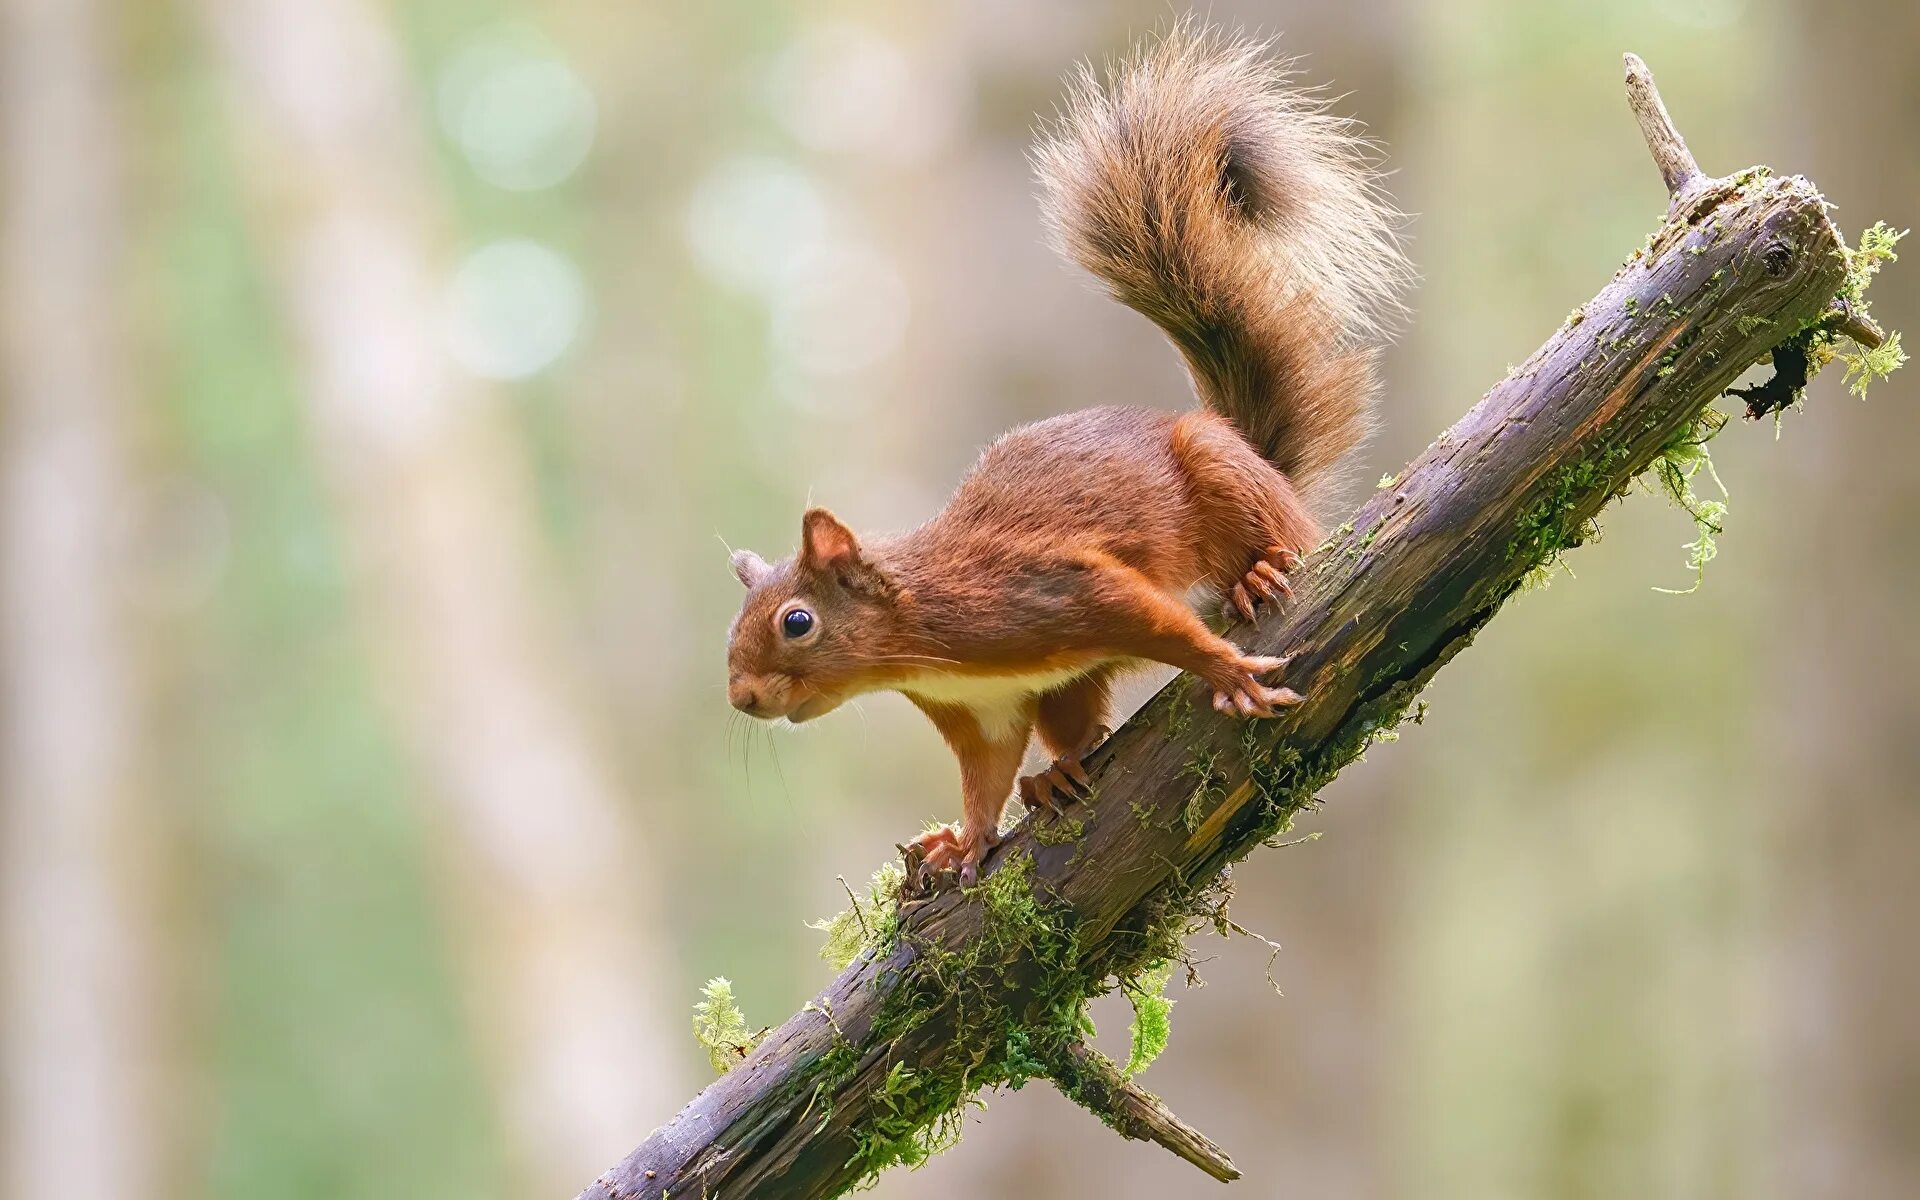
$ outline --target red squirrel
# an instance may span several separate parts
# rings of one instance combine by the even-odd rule
[[[991,443],[940,513],[906,534],[861,539],[824,507],[804,513],[799,552],[778,564],[738,550],[731,566],[749,592],[730,632],[728,700],[753,717],[806,722],[867,691],[899,690],[930,719],[960,761],[964,817],[916,839],[927,871],[957,870],[962,884],[973,883],[1035,732],[1055,763],[1018,783],[1028,807],[1055,809],[1088,780],[1080,761],[1105,735],[1115,675],[1147,661],[1169,664],[1206,680],[1221,712],[1265,718],[1302,698],[1275,680],[1286,659],[1247,655],[1204,623],[1185,597],[1209,588],[1247,620],[1291,594],[1286,573],[1321,536],[1301,494],[1366,436],[1374,390],[1374,358],[1409,272],[1368,144],[1260,44],[1181,26],[1099,79],[1084,68],[1034,155],[1054,245],[1163,330],[1183,356],[1202,407],[1185,413],[1105,406],[1023,425]]]

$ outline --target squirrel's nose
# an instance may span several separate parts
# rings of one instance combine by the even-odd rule
[[[758,690],[750,680],[736,679],[730,681],[728,687],[728,698],[733,707],[750,715],[760,715],[758,711],[762,698]]]

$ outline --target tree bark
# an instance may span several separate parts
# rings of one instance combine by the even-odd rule
[[[1063,989],[1089,995],[1165,950],[1152,932],[1206,917],[1194,898],[1313,799],[1321,786],[1404,714],[1428,679],[1462,649],[1530,573],[1585,537],[1600,509],[1646,469],[1748,365],[1826,310],[1844,280],[1843,260],[1821,196],[1806,180],[1753,171],[1720,181],[1694,177],[1677,133],[1658,142],[1662,176],[1683,181],[1667,221],[1611,282],[1321,547],[1295,577],[1296,599],[1283,619],[1241,634],[1252,652],[1293,655],[1286,681],[1308,698],[1277,720],[1246,723],[1215,715],[1195,681],[1177,679],[1092,756],[1093,801],[1068,813],[1081,829],[1020,827],[990,860],[982,887],[904,904],[901,933],[884,953],[860,958],[822,994],[586,1192],[582,1200],[656,1200],[667,1196],[818,1197],[838,1194],[874,1165],[874,1133],[940,1115],[947,1097],[918,1106],[912,1083],[1003,1060],[1001,1039],[1042,1028],[1060,1008]],[[994,900],[994,874],[1030,862],[1032,900],[1070,932],[1039,945],[1010,937]],[[1668,128],[1648,80],[1634,94],[1641,120]],[[983,994],[1016,1014],[1010,1027],[979,1019]],[[956,960],[986,978],[955,979]]]

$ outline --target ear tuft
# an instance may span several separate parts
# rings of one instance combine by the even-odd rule
[[[730,561],[733,572],[743,585],[750,589],[756,586],[770,575],[773,569],[769,563],[752,550],[740,549],[732,552]]]

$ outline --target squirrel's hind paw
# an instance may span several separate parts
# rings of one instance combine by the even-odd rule
[[[1291,600],[1293,591],[1285,573],[1297,567],[1301,560],[1295,552],[1282,547],[1270,546],[1228,591],[1223,606],[1223,616],[1230,620],[1237,614],[1250,622],[1257,623],[1261,608],[1278,608],[1283,597]]]
[[[1062,759],[1041,772],[1019,779],[1019,797],[1025,807],[1031,812],[1037,811],[1048,815],[1059,815],[1067,804],[1078,798],[1089,781],[1084,770],[1076,760]]]
[[[1090,735],[1085,749],[1060,757],[1044,771],[1022,777],[1018,783],[1018,795],[1029,812],[1037,810],[1049,815],[1059,815],[1066,805],[1084,796],[1090,788],[1091,779],[1082,762],[1083,757],[1103,741],[1109,732],[1105,727],[1099,727]]]

